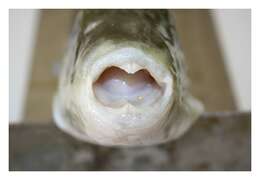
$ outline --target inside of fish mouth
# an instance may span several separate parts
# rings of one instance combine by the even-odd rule
[[[134,73],[128,73],[124,70],[116,66],[112,66],[105,69],[98,78],[93,84],[93,89],[96,99],[104,105],[111,107],[122,107],[125,103],[129,103],[135,106],[148,106],[156,102],[162,95],[163,91],[163,87],[159,85],[147,69],[141,69]]]

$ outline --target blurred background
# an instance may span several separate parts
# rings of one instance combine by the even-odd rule
[[[188,75],[191,82],[190,87],[193,95],[197,97],[204,103],[206,110],[211,112],[222,111],[251,111],[251,10],[247,9],[231,10],[227,9],[209,10],[190,10],[169,10],[171,14],[175,16],[177,25],[177,30],[181,44],[186,58],[186,62],[188,69]],[[76,10],[36,10],[10,9],[9,12],[9,74],[9,117],[10,123],[17,123],[21,122],[30,123],[47,123],[52,121],[52,99],[57,87],[58,75],[63,56],[67,46],[67,42],[71,29]]]

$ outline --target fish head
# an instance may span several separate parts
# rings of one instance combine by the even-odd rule
[[[189,128],[200,112],[201,108],[192,108],[200,105],[187,94],[185,90],[184,75],[180,63],[181,53],[173,43],[169,43],[169,39],[165,37],[168,33],[161,30],[163,25],[157,24],[155,28],[149,27],[152,25],[143,21],[136,21],[136,17],[130,18],[123,14],[122,16],[105,19],[105,20],[89,22],[80,32],[76,39],[77,44],[67,61],[73,62],[72,57],[74,57],[74,63],[68,63],[65,69],[59,90],[54,102],[54,114],[57,125],[62,129],[76,137],[82,140],[98,144],[112,146],[116,145],[127,146],[150,145],[165,142],[171,139],[175,139],[185,132]]]

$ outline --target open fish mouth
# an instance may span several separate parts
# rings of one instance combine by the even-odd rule
[[[140,108],[149,111],[153,111],[156,107],[160,109],[170,103],[169,99],[173,100],[173,80],[172,75],[162,64],[158,63],[158,57],[154,57],[141,50],[130,46],[118,49],[117,48],[102,56],[97,60],[89,58],[85,64],[92,67],[88,77],[90,78],[88,86],[92,91],[91,93],[93,102],[99,108],[108,108],[112,111],[118,109],[125,109],[124,113],[130,112],[128,113],[140,111]],[[105,49],[105,45],[101,45],[99,49]],[[93,53],[98,54],[98,50]]]
[[[164,88],[160,86],[152,76],[147,69],[141,69],[133,73],[129,73],[122,69],[116,66],[112,66],[105,69],[99,77],[97,81],[94,82],[93,87],[94,93],[97,99],[103,104],[110,107],[120,107],[127,103],[129,103],[135,106],[148,106],[156,102],[162,95]]]

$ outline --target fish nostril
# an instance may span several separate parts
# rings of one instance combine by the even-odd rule
[[[162,94],[160,86],[157,83],[147,70],[142,69],[132,74],[125,71],[117,67],[113,66],[108,68],[104,71],[93,85],[95,95],[100,102],[106,105],[111,106],[120,106],[127,102],[137,106],[138,105],[150,104],[156,100]]]

